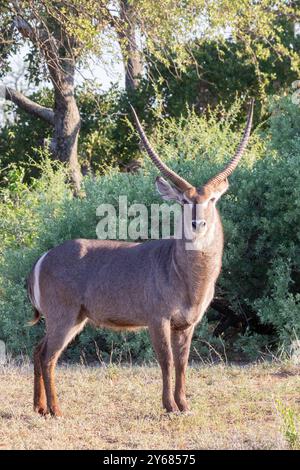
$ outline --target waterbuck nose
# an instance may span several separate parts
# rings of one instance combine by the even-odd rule
[[[194,220],[192,221],[192,225],[194,229],[202,229],[206,227],[206,221],[203,219],[199,219],[201,220]]]

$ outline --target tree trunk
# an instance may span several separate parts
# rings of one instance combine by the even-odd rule
[[[125,88],[128,93],[134,91],[138,88],[142,71],[142,64],[141,55],[137,45],[136,34],[136,23],[133,10],[127,0],[121,0],[120,5],[121,6],[120,17],[123,22],[123,29],[119,36],[120,44],[123,56],[125,71]]]
[[[70,177],[75,189],[75,194],[79,193],[82,176],[78,160],[78,156],[77,152],[78,148],[78,139],[80,128],[80,116],[74,93],[74,80],[68,76],[65,80],[61,80],[59,86],[55,86],[54,126],[54,135],[52,149],[51,149],[55,157],[61,161],[68,163],[70,170]]]
[[[125,63],[125,88],[127,92],[133,91],[137,89],[139,85],[142,68],[138,51],[130,50],[130,54]]]
[[[73,76],[68,75],[63,77],[58,84],[54,84],[55,98],[55,103],[54,110],[40,105],[34,102],[16,90],[4,86],[0,89],[7,100],[11,101],[28,113],[44,120],[53,128],[53,136],[50,150],[53,157],[65,163],[67,163],[70,169],[70,178],[73,185],[75,194],[79,194],[82,176],[77,157],[78,139],[80,128],[80,116],[76,101],[74,94],[74,89]]]

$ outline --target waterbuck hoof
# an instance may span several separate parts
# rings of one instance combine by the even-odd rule
[[[176,402],[180,411],[183,412],[189,412],[190,410],[190,409],[187,402],[183,400],[176,400]]]
[[[34,406],[34,411],[40,415],[42,416],[46,416],[49,412],[47,408],[47,406],[41,405],[38,405]]]
[[[59,407],[53,407],[51,408],[50,409],[50,413],[52,417],[56,417],[58,418],[63,416],[63,415]]]
[[[167,413],[174,413],[179,412],[179,409],[176,403],[174,402],[172,403],[170,403],[164,404],[164,407]]]

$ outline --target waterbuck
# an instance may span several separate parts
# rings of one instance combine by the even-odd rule
[[[236,167],[249,139],[253,113],[253,100],[249,109],[247,122],[243,137],[234,157],[223,170],[204,185],[196,188],[169,168],[152,149],[136,114],[133,110],[139,136],[149,156],[160,171],[172,184],[159,176],[156,181],[157,190],[164,199],[176,201],[184,207],[188,206],[190,211],[183,210],[183,237],[134,243],[116,241],[79,239],[68,241],[42,255],[35,264],[28,278],[28,294],[35,311],[33,325],[44,315],[46,323],[46,334],[34,351],[34,410],[41,414],[61,415],[55,390],[54,371],[57,360],[63,350],[88,322],[96,326],[124,330],[148,327],[153,346],[162,371],[163,388],[162,397],[163,405],[167,412],[188,411],[185,387],[185,377],[191,341],[195,325],[200,321],[213,298],[215,285],[221,269],[223,246],[222,224],[215,204],[228,187],[228,177]],[[176,377],[175,391],[173,393],[171,375],[174,362]],[[186,217],[184,213],[191,213],[193,217]]]

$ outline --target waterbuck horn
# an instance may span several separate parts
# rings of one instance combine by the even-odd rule
[[[194,187],[184,179],[177,174],[166,165],[160,158],[152,148],[144,131],[137,115],[134,108],[131,106],[134,117],[136,124],[137,129],[142,143],[149,156],[153,162],[165,177],[169,178],[177,187],[183,191],[189,190]]]
[[[230,176],[238,164],[242,156],[247,145],[249,140],[253,117],[254,99],[252,99],[250,103],[248,114],[246,127],[241,141],[234,156],[230,162],[226,166],[222,171],[208,181],[205,186],[213,186],[217,183],[222,181],[229,176]]]

